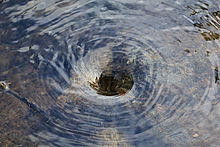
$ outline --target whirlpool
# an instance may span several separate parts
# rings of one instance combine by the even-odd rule
[[[82,147],[86,146],[91,147],[220,147],[220,90],[219,86],[220,50],[220,0],[214,0],[69,0],[0,0],[0,7],[0,147]]]

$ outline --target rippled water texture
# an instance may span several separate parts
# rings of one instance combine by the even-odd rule
[[[220,143],[220,103],[219,74],[220,64],[219,60],[220,52],[220,0],[61,0],[34,0],[26,1],[6,0],[0,2],[0,122],[0,146],[45,146],[68,147],[76,146],[105,147],[201,147],[218,147]]]

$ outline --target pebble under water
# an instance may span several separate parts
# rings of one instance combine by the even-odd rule
[[[24,0],[20,1],[12,0],[1,0],[0,6],[0,146],[77,147],[175,147],[218,147],[220,143],[220,105],[219,72],[220,64],[219,60],[220,52],[220,1],[216,0],[72,0]]]

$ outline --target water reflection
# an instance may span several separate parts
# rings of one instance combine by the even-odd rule
[[[127,1],[121,0],[107,1],[89,0],[72,1],[68,0],[60,1],[52,0],[46,1],[39,0],[18,2],[12,1],[5,1],[0,4],[0,32],[1,36],[0,57],[0,78],[1,96],[0,107],[1,113],[0,118],[0,145],[5,146],[14,146],[18,145],[29,146],[88,146],[144,146],[219,146],[220,121],[219,114],[219,58],[219,8],[220,4],[218,1],[192,0],[186,2],[182,0],[165,0],[153,1],[135,0]]]
[[[200,1],[200,2],[197,3],[191,6],[188,6],[188,8],[191,9],[191,16],[196,16],[194,21],[193,19],[194,26],[198,28],[198,29],[201,33],[201,34],[206,41],[209,41],[219,39],[220,35],[219,36],[220,20],[220,13],[217,4],[216,6],[217,11],[211,10],[215,8],[212,8],[213,6],[205,2]]]

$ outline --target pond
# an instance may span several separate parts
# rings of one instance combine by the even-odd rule
[[[220,101],[219,74],[220,64],[219,60],[220,52],[220,1],[216,0],[72,0],[25,0],[21,1],[11,0],[0,0],[0,7],[0,146],[74,147],[78,146],[101,147],[179,147],[218,147],[220,143]]]

